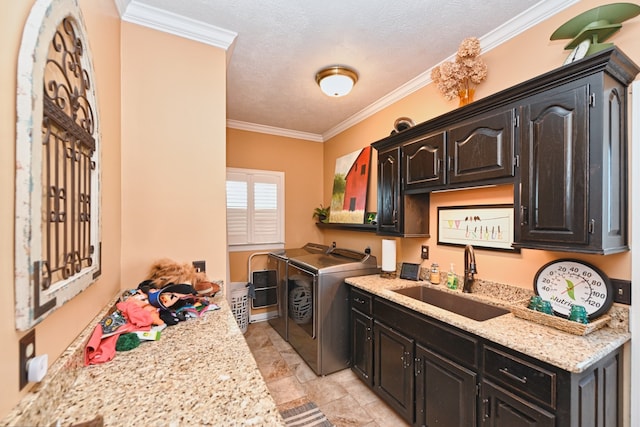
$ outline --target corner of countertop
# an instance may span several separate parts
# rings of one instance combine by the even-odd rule
[[[56,410],[67,391],[72,387],[84,365],[84,350],[86,343],[93,332],[98,322],[110,313],[120,297],[119,291],[96,316],[90,321],[86,327],[63,352],[51,366],[42,382],[34,384],[30,390],[8,414],[4,419],[0,420],[0,425],[40,425],[42,420],[52,420]]]

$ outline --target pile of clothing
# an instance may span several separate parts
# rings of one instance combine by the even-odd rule
[[[202,272],[198,272],[191,264],[185,263],[181,264],[165,259],[153,264],[147,278],[139,284],[137,288],[125,290],[112,312],[97,324],[85,348],[85,365],[104,363],[113,359],[117,351],[131,350],[140,344],[140,340],[159,340],[161,329],[201,315],[205,312],[218,309],[210,300],[220,289],[219,283],[210,282]]]

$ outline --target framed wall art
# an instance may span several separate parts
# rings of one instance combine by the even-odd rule
[[[470,244],[478,248],[518,252],[520,250],[512,247],[514,236],[514,210],[512,204],[496,205],[454,206],[438,207],[438,244],[457,246],[464,246]]]
[[[365,214],[371,157],[371,146],[366,147],[336,159],[335,171],[329,220],[330,223],[340,223],[361,224],[365,223]]]

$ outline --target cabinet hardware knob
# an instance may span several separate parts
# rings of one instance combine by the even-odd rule
[[[483,413],[482,418],[483,416],[483,422],[490,418],[490,410],[489,399],[486,399],[486,398],[482,400],[483,408]]]
[[[528,217],[527,219],[528,213],[528,208],[525,206],[520,206],[520,225],[523,226],[528,224]]]

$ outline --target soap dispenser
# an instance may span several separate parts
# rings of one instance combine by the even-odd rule
[[[455,273],[454,267],[454,263],[451,263],[449,272],[447,274],[447,287],[450,289],[457,289],[458,281],[458,279]]]

